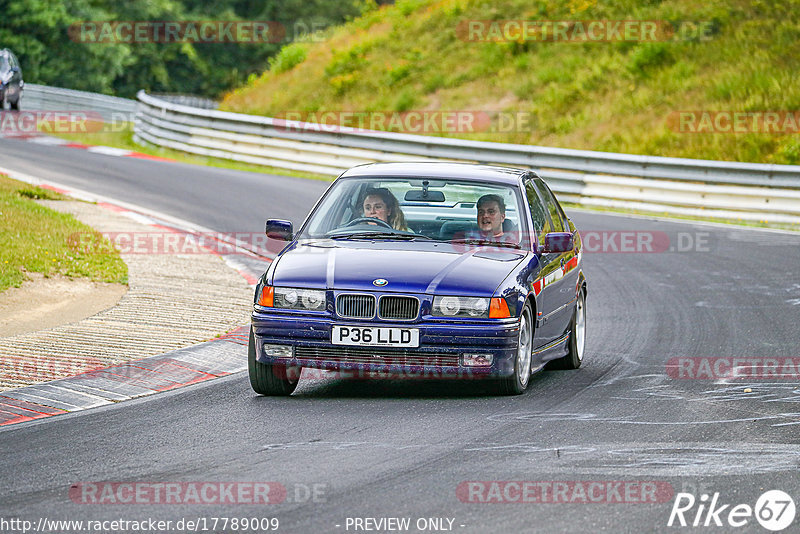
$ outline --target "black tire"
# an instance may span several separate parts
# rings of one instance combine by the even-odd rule
[[[524,393],[530,383],[532,354],[533,348],[533,334],[535,326],[533,322],[531,308],[527,302],[522,311],[520,318],[520,332],[517,344],[518,348],[514,363],[514,373],[510,376],[501,378],[498,385],[499,393],[503,395],[518,395]],[[521,360],[523,353],[527,353],[526,361]],[[527,348],[521,348],[524,343]]]
[[[10,109],[15,111],[19,111],[21,109],[20,108],[21,94],[14,103],[9,102]]]
[[[250,383],[253,390],[260,395],[275,396],[288,396],[294,391],[298,383],[301,369],[278,364],[267,364],[256,361],[255,340],[252,325],[250,331],[248,351],[248,367]]]
[[[548,363],[547,368],[554,370],[571,370],[578,369],[582,364],[585,348],[582,346],[579,347],[579,343],[577,330],[579,313],[583,314],[583,335],[585,340],[585,293],[582,289],[578,295],[575,308],[570,325],[570,337],[568,343],[568,353],[564,356]]]

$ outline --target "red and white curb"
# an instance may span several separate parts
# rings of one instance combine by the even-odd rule
[[[1,138],[16,140],[21,140],[38,144],[80,149],[95,153],[112,156],[129,157],[166,162],[174,162],[175,160],[151,155],[129,150],[99,145],[90,145],[71,141],[43,134],[25,133],[27,134],[0,134]]]
[[[187,348],[106,368],[94,370],[72,377],[0,392],[0,426],[4,426],[111,404],[186,386],[243,371],[247,368],[246,356],[242,349],[249,341],[249,326],[243,326],[219,338]],[[0,167],[0,173],[21,181],[58,192],[80,200],[86,200],[163,231],[216,234],[211,230],[165,214],[63,185],[43,180],[18,172]],[[256,268],[248,266],[247,259],[263,266],[263,261],[272,261],[269,251],[251,250],[248,244],[228,240],[235,254],[218,254],[254,287],[261,273]]]
[[[214,340],[164,354],[88,372],[72,377],[11,390],[0,393],[0,427],[116,403],[135,398],[147,396],[225,376],[245,370],[248,365],[241,346],[247,346],[249,338],[249,326],[243,326]]]

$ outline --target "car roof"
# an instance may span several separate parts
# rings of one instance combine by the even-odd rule
[[[531,170],[496,166],[461,163],[439,162],[409,162],[405,163],[379,163],[360,165],[345,171],[339,178],[368,177],[427,178],[446,178],[487,183],[500,183],[512,185],[516,185],[520,177]]]

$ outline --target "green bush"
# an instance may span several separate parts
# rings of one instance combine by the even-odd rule
[[[431,93],[446,85],[446,79],[442,74],[437,72],[432,75],[426,79],[423,83],[423,88],[425,93]]]
[[[675,61],[670,47],[675,45],[672,43],[656,42],[654,43],[645,43],[637,46],[631,55],[629,69],[634,75],[640,76],[647,75],[648,71],[664,66],[670,65]]]
[[[401,64],[393,68],[389,68],[387,71],[386,80],[386,84],[389,86],[393,86],[402,80],[408,77],[411,72],[412,67],[408,64]]]
[[[416,102],[416,98],[414,93],[410,90],[406,89],[400,93],[395,101],[394,105],[394,109],[399,112],[403,112],[413,108]]]
[[[307,52],[306,46],[296,43],[294,43],[282,48],[277,55],[271,58],[269,62],[271,72],[276,74],[288,71],[301,63],[305,60]]]
[[[366,54],[369,48],[369,44],[365,43],[356,45],[349,49],[344,51],[334,51],[333,56],[330,62],[325,68],[325,75],[330,78],[343,75],[349,74],[358,70],[366,64]]]
[[[800,163],[800,139],[794,136],[788,137],[780,147],[778,154],[783,159],[782,163],[792,164],[796,164]]]

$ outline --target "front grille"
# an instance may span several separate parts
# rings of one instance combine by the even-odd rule
[[[378,315],[380,319],[399,320],[412,320],[417,317],[419,308],[419,301],[416,297],[400,296],[382,296],[379,301]]]
[[[337,314],[341,317],[347,318],[368,319],[374,317],[376,304],[374,296],[365,294],[343,294],[338,296],[337,301]]]
[[[459,367],[459,355],[444,353],[425,353],[402,350],[388,350],[377,347],[364,348],[341,346],[306,347],[296,346],[295,351],[295,358],[299,360],[307,360],[325,362],[389,365],[416,366],[444,366]]]

